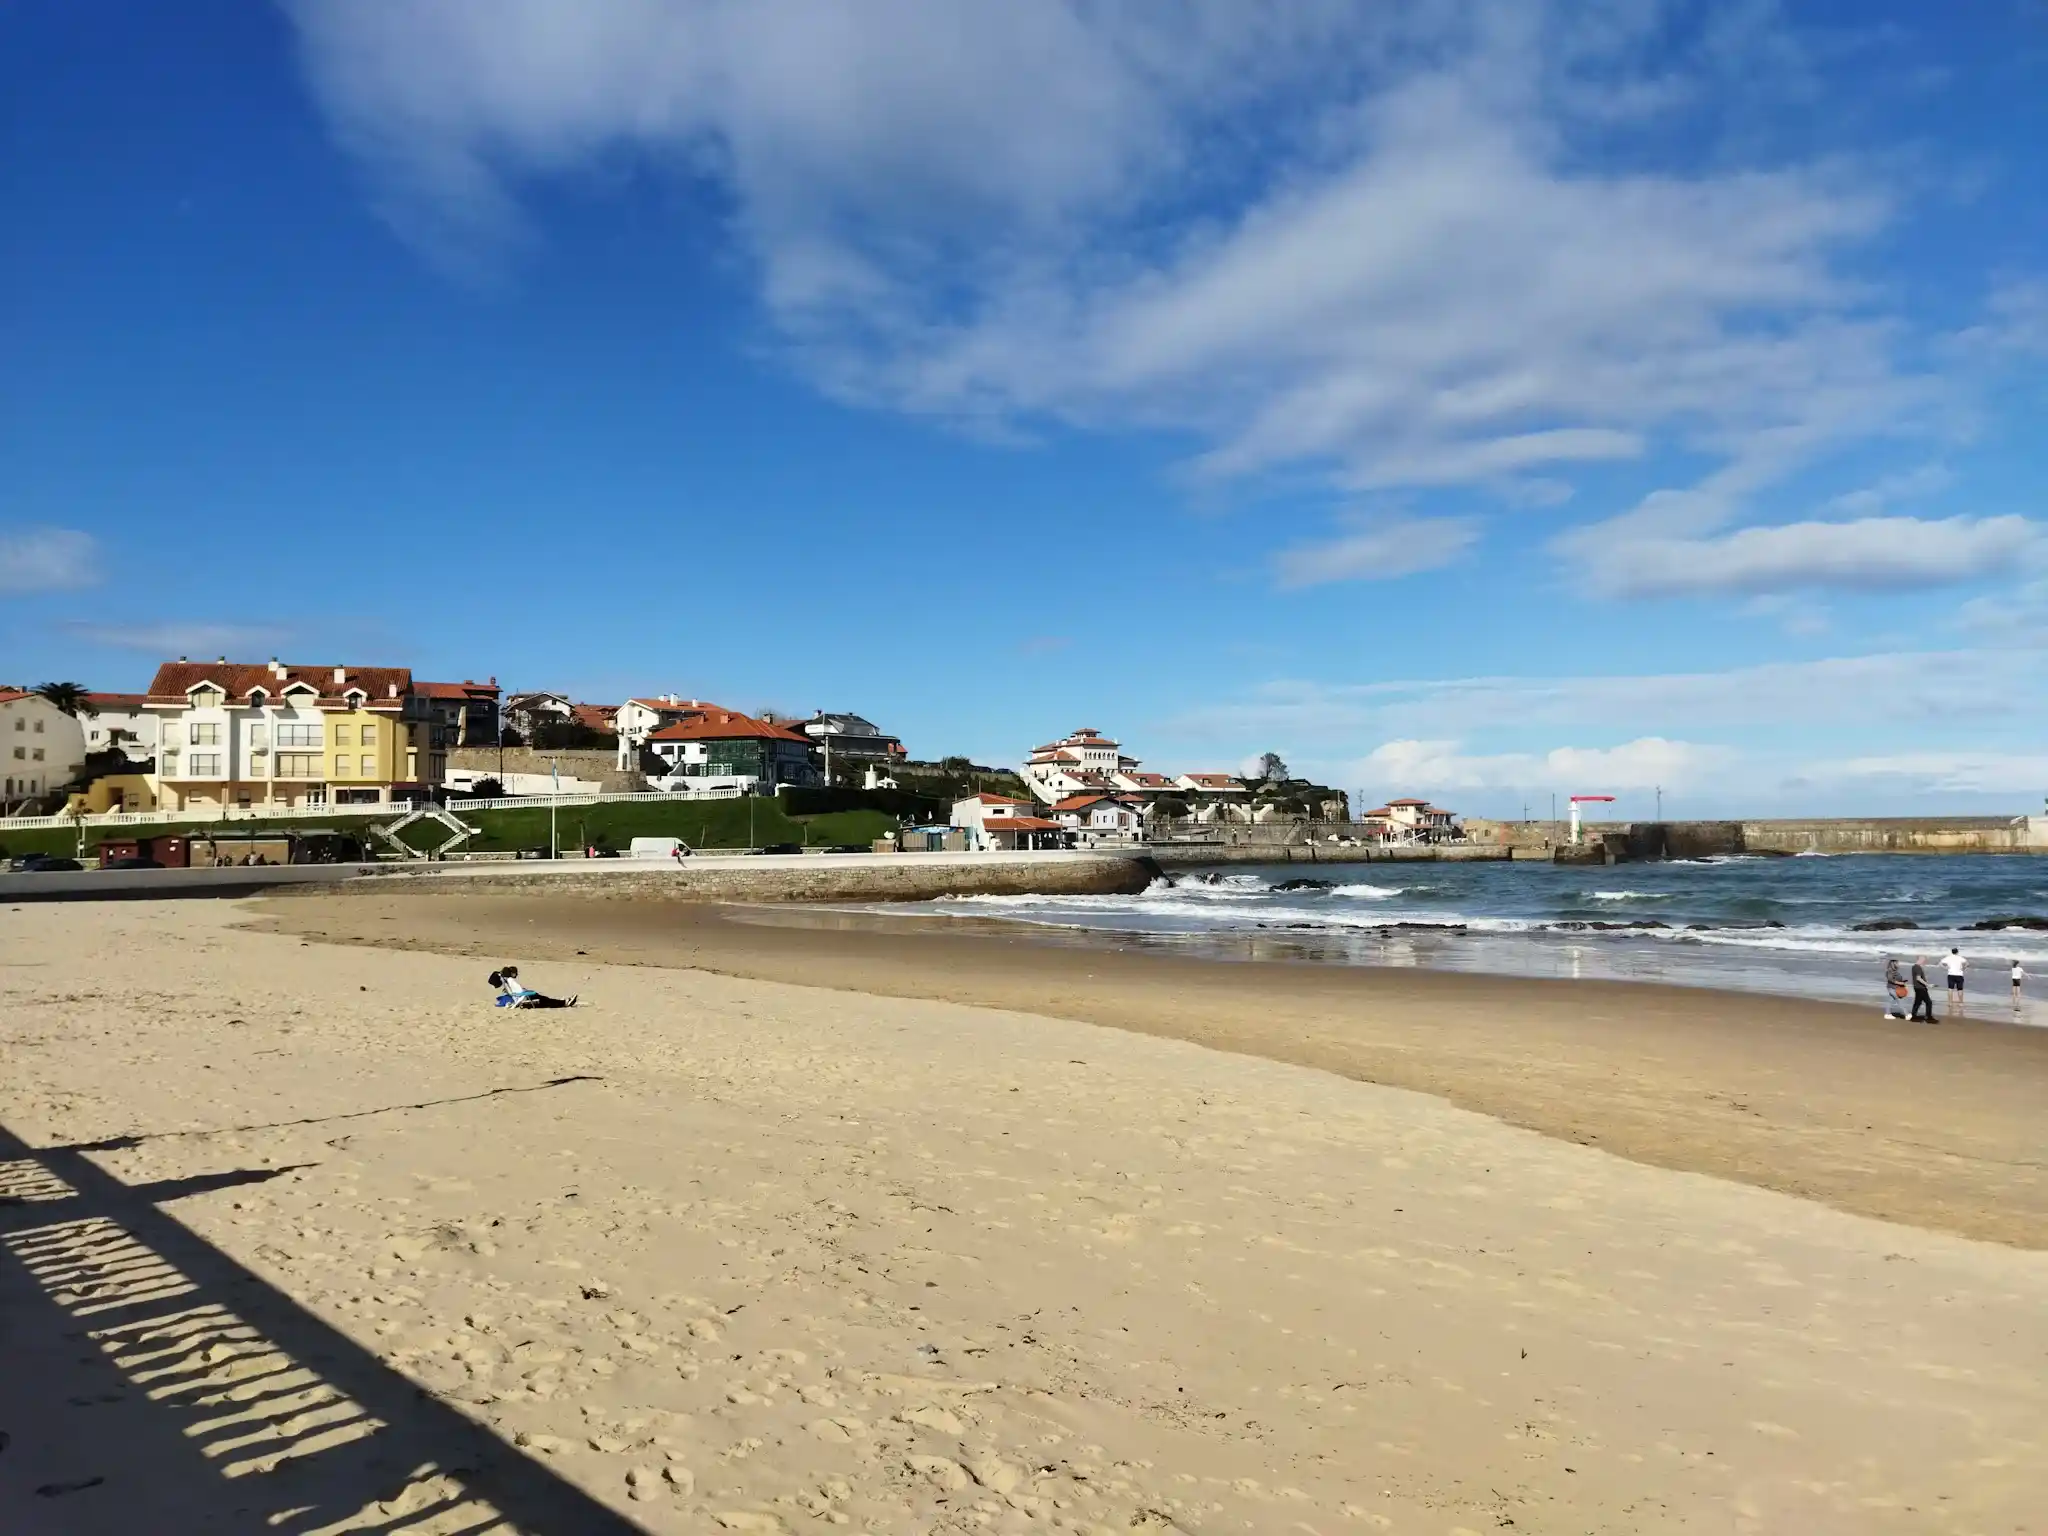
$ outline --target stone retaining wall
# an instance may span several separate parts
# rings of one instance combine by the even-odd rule
[[[558,764],[561,777],[595,781],[608,793],[645,792],[648,788],[641,774],[616,768],[616,754],[612,749],[546,752],[527,748],[481,746],[453,748],[447,754],[447,767],[493,775],[520,773],[549,775],[551,762]]]

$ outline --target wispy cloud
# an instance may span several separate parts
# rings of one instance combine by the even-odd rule
[[[291,635],[283,627],[272,627],[173,621],[127,625],[76,621],[63,624],[64,631],[81,643],[115,649],[142,652],[162,658],[181,656],[208,658],[221,655],[244,660],[257,653],[270,654]]]
[[[1477,520],[1463,517],[1427,518],[1400,517],[1366,522],[1354,532],[1330,540],[1296,545],[1280,550],[1273,561],[1278,585],[1289,588],[1358,580],[1388,580],[1448,566],[1459,560],[1478,537]]]
[[[1728,768],[1738,756],[1731,749],[1646,736],[1607,748],[1560,746],[1544,752],[1469,754],[1459,741],[1399,740],[1385,743],[1351,767],[1349,781],[1377,790],[1403,788],[1418,793],[1479,789],[1572,790],[1593,793],[1655,788],[1686,788]]]
[[[1817,780],[1883,780],[1918,793],[1963,793],[2024,794],[2032,801],[2048,783],[2048,753],[1926,752],[1863,757],[1814,763],[1805,768],[1806,777]]]
[[[1895,206],[1877,173],[1845,161],[1744,166],[1677,153],[1718,107],[1801,76],[1798,44],[1763,6],[1704,18],[1673,9],[1455,0],[1367,7],[1336,0],[1202,0],[1168,9],[986,0],[878,0],[859,6],[424,1],[403,7],[292,0],[309,77],[338,138],[366,169],[380,207],[403,234],[443,263],[474,268],[522,237],[524,187],[642,153],[719,185],[768,318],[793,362],[833,396],[992,429],[1039,418],[1103,429],[1169,427],[1194,436],[1203,473],[1227,477],[1308,465],[1342,488],[1483,484],[1516,501],[1562,499],[1569,468],[1678,446],[1731,458],[1788,433],[1822,445],[1896,421],[1913,394],[1894,355],[1895,327],[1845,271]]]
[[[1839,522],[1813,521],[1747,528],[1705,538],[1661,536],[1651,531],[1612,529],[1573,540],[1580,580],[1600,595],[1620,597],[1775,592],[1790,589],[1827,587],[1872,590],[1907,584],[1918,587],[1966,582],[1989,576],[2025,574],[2026,562],[2043,548],[2043,526],[2017,515],[1980,518],[1873,517]]]
[[[98,545],[92,536],[82,531],[48,527],[34,527],[0,532],[0,592],[15,593],[72,590],[93,586],[100,580]]]

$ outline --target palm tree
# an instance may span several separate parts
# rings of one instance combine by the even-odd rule
[[[96,716],[98,711],[84,685],[71,681],[44,682],[31,690],[68,716],[77,717],[81,715]]]

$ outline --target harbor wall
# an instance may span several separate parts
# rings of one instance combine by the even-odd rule
[[[1742,854],[1855,853],[2048,853],[2048,817],[1932,817],[1924,818],[1828,818],[1647,822],[1586,822],[1582,847],[1604,843],[1615,861]],[[1513,849],[1522,857],[1545,857],[1568,845],[1569,825],[1561,821],[1510,822],[1474,819],[1467,822],[1468,837],[1485,846]]]

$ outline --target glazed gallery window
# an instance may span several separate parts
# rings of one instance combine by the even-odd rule
[[[216,723],[197,723],[190,726],[190,740],[193,745],[217,746],[220,740],[220,726]]]
[[[277,772],[280,777],[313,778],[319,776],[321,759],[317,753],[292,753],[280,752],[277,758]],[[318,727],[308,727],[316,732]]]
[[[189,775],[195,777],[215,777],[219,775],[221,759],[219,753],[194,753],[189,756]]]
[[[297,724],[282,723],[277,726],[277,744],[280,748],[305,747],[318,748],[321,744],[321,727],[316,723]]]

